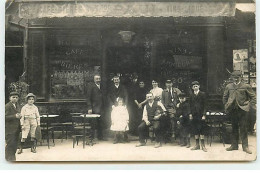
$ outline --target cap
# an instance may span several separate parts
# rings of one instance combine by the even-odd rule
[[[186,97],[186,94],[185,93],[181,93],[177,96],[180,98]]]
[[[14,92],[14,91],[10,93],[9,96],[14,96],[15,95],[19,96],[19,93],[18,92]]]
[[[240,77],[242,75],[241,71],[233,71],[231,74],[232,77]]]
[[[30,93],[25,97],[27,101],[28,97],[34,97],[34,100],[36,100],[36,96],[32,93]]]
[[[200,85],[198,81],[193,81],[191,84],[193,85],[191,86],[196,85]]]
[[[173,82],[169,79],[165,81],[167,82],[165,83],[171,83]]]

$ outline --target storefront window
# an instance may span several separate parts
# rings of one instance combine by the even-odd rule
[[[78,34],[74,35],[52,35],[50,41],[49,53],[50,77],[50,93],[52,99],[85,99],[86,93],[86,88],[88,83],[92,81],[95,74],[100,74],[100,44],[97,38],[93,35],[91,36]]]

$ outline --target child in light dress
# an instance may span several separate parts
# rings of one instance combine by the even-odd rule
[[[111,114],[111,127],[110,129],[115,132],[114,144],[121,142],[123,142],[123,138],[123,136],[127,136],[126,134],[129,129],[129,125],[128,127],[129,121],[129,114],[127,109],[125,105],[124,104],[123,98],[117,98],[117,105],[113,107]],[[124,142],[128,142],[126,141],[124,141]]]

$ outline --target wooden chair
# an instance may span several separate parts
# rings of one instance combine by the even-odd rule
[[[86,146],[84,145],[92,143],[90,142],[91,132],[90,134],[91,127],[89,123],[86,123],[86,116],[83,117],[79,116],[72,116],[72,122],[73,132],[72,136],[73,142],[73,147],[74,149],[76,142],[78,146],[79,139],[83,139],[83,149]]]

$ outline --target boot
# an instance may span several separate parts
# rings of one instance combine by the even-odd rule
[[[162,146],[161,142],[156,142],[155,146],[153,147],[158,148]]]
[[[21,154],[23,151],[24,142],[21,142],[21,145],[19,150],[17,154]]]
[[[183,139],[184,138],[180,136],[180,138],[179,145],[182,146],[183,146],[184,142]]]
[[[196,139],[196,145],[190,150],[199,150],[200,149],[199,140],[200,139]]]
[[[206,152],[207,152],[207,150],[205,146],[204,139],[201,139],[201,146],[203,151]]]
[[[186,146],[185,138],[183,137],[182,136],[182,141],[180,145],[181,147]]]
[[[238,146],[234,146],[232,144],[230,147],[226,148],[226,151],[238,150]]]
[[[242,149],[244,150],[243,151],[247,153],[248,154],[252,154],[252,151],[248,149],[250,148],[246,147]]]
[[[117,144],[119,141],[119,134],[116,134],[114,140],[113,144]]]
[[[190,138],[188,136],[187,140],[187,144],[186,148],[190,148],[191,144],[190,143]]]
[[[128,136],[126,131],[125,133],[124,131],[124,137],[123,141],[127,143],[129,142]]]
[[[31,151],[32,153],[36,153],[36,140],[32,141],[31,142]]]

